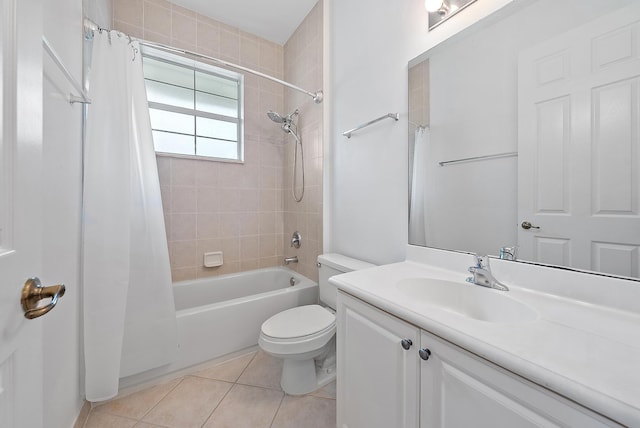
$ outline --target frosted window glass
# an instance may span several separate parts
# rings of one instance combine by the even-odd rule
[[[194,136],[177,134],[159,131],[152,131],[153,136],[155,151],[158,152],[179,154],[188,155],[195,155],[195,143]]]
[[[146,86],[148,101],[190,109],[194,109],[194,92],[193,90],[167,84],[150,80],[146,80]]]
[[[199,136],[218,139],[237,141],[238,133],[236,123],[227,122],[200,117],[196,118],[197,135]]]
[[[196,85],[195,89],[199,91],[220,95],[228,98],[237,99],[238,97],[238,82],[234,80],[196,71],[195,77],[196,79]]]
[[[167,83],[191,89],[194,89],[194,70],[184,66],[181,66],[154,59],[147,57],[143,57],[143,62],[144,78]]]
[[[197,137],[197,150],[196,155],[201,156],[213,157],[229,159],[239,159],[238,150],[238,145],[236,142]]]
[[[194,135],[194,116],[167,111],[149,108],[152,129],[177,133],[189,134]]]
[[[222,115],[236,117],[238,109],[237,100],[218,96],[196,91],[196,110]]]

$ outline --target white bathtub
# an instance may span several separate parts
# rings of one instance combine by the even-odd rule
[[[302,305],[317,303],[318,297],[318,284],[295,272],[283,267],[274,267],[221,276],[174,283],[174,293],[176,306],[179,347],[179,356],[175,370],[204,362],[257,344],[262,323],[271,316],[286,309]],[[293,277],[295,285],[291,286],[290,282]]]
[[[150,381],[154,379],[258,344],[258,339],[262,323],[271,316],[286,309],[298,306],[317,303],[318,299],[318,284],[295,272],[283,267],[273,267],[226,275],[174,283],[174,290],[179,348],[177,361],[172,364],[121,379],[120,387],[127,387]],[[292,277],[295,283],[291,287]]]

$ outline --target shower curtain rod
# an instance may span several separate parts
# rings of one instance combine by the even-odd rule
[[[177,48],[158,43],[146,41],[140,39],[136,39],[141,45],[190,56],[211,61],[222,66],[239,70],[267,79],[287,87],[303,93],[311,97],[315,103],[320,104],[323,100],[323,91],[319,90],[315,92],[311,92],[285,81],[252,69],[222,60],[217,58],[201,54],[191,51]],[[85,17],[84,24],[85,29],[92,31],[111,31],[100,27],[94,22]]]

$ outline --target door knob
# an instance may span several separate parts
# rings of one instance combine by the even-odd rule
[[[526,230],[531,229],[539,229],[541,228],[537,226],[533,226],[529,221],[523,221],[521,225],[522,228]]]
[[[49,312],[57,303],[60,297],[64,296],[65,290],[65,285],[63,284],[46,287],[42,286],[41,281],[36,277],[27,280],[23,288],[21,300],[22,307],[25,313],[25,318],[32,319],[39,317]],[[38,307],[38,301],[49,298],[52,300],[46,306]]]
[[[401,345],[403,349],[408,350],[409,350],[412,345],[412,340],[410,339],[402,339],[401,341]]]

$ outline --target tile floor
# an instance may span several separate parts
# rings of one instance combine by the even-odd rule
[[[111,401],[93,408],[85,424],[84,428],[197,428],[336,428],[335,382],[305,396],[291,396],[284,393],[279,386],[282,362],[260,351],[254,351],[211,367]]]

